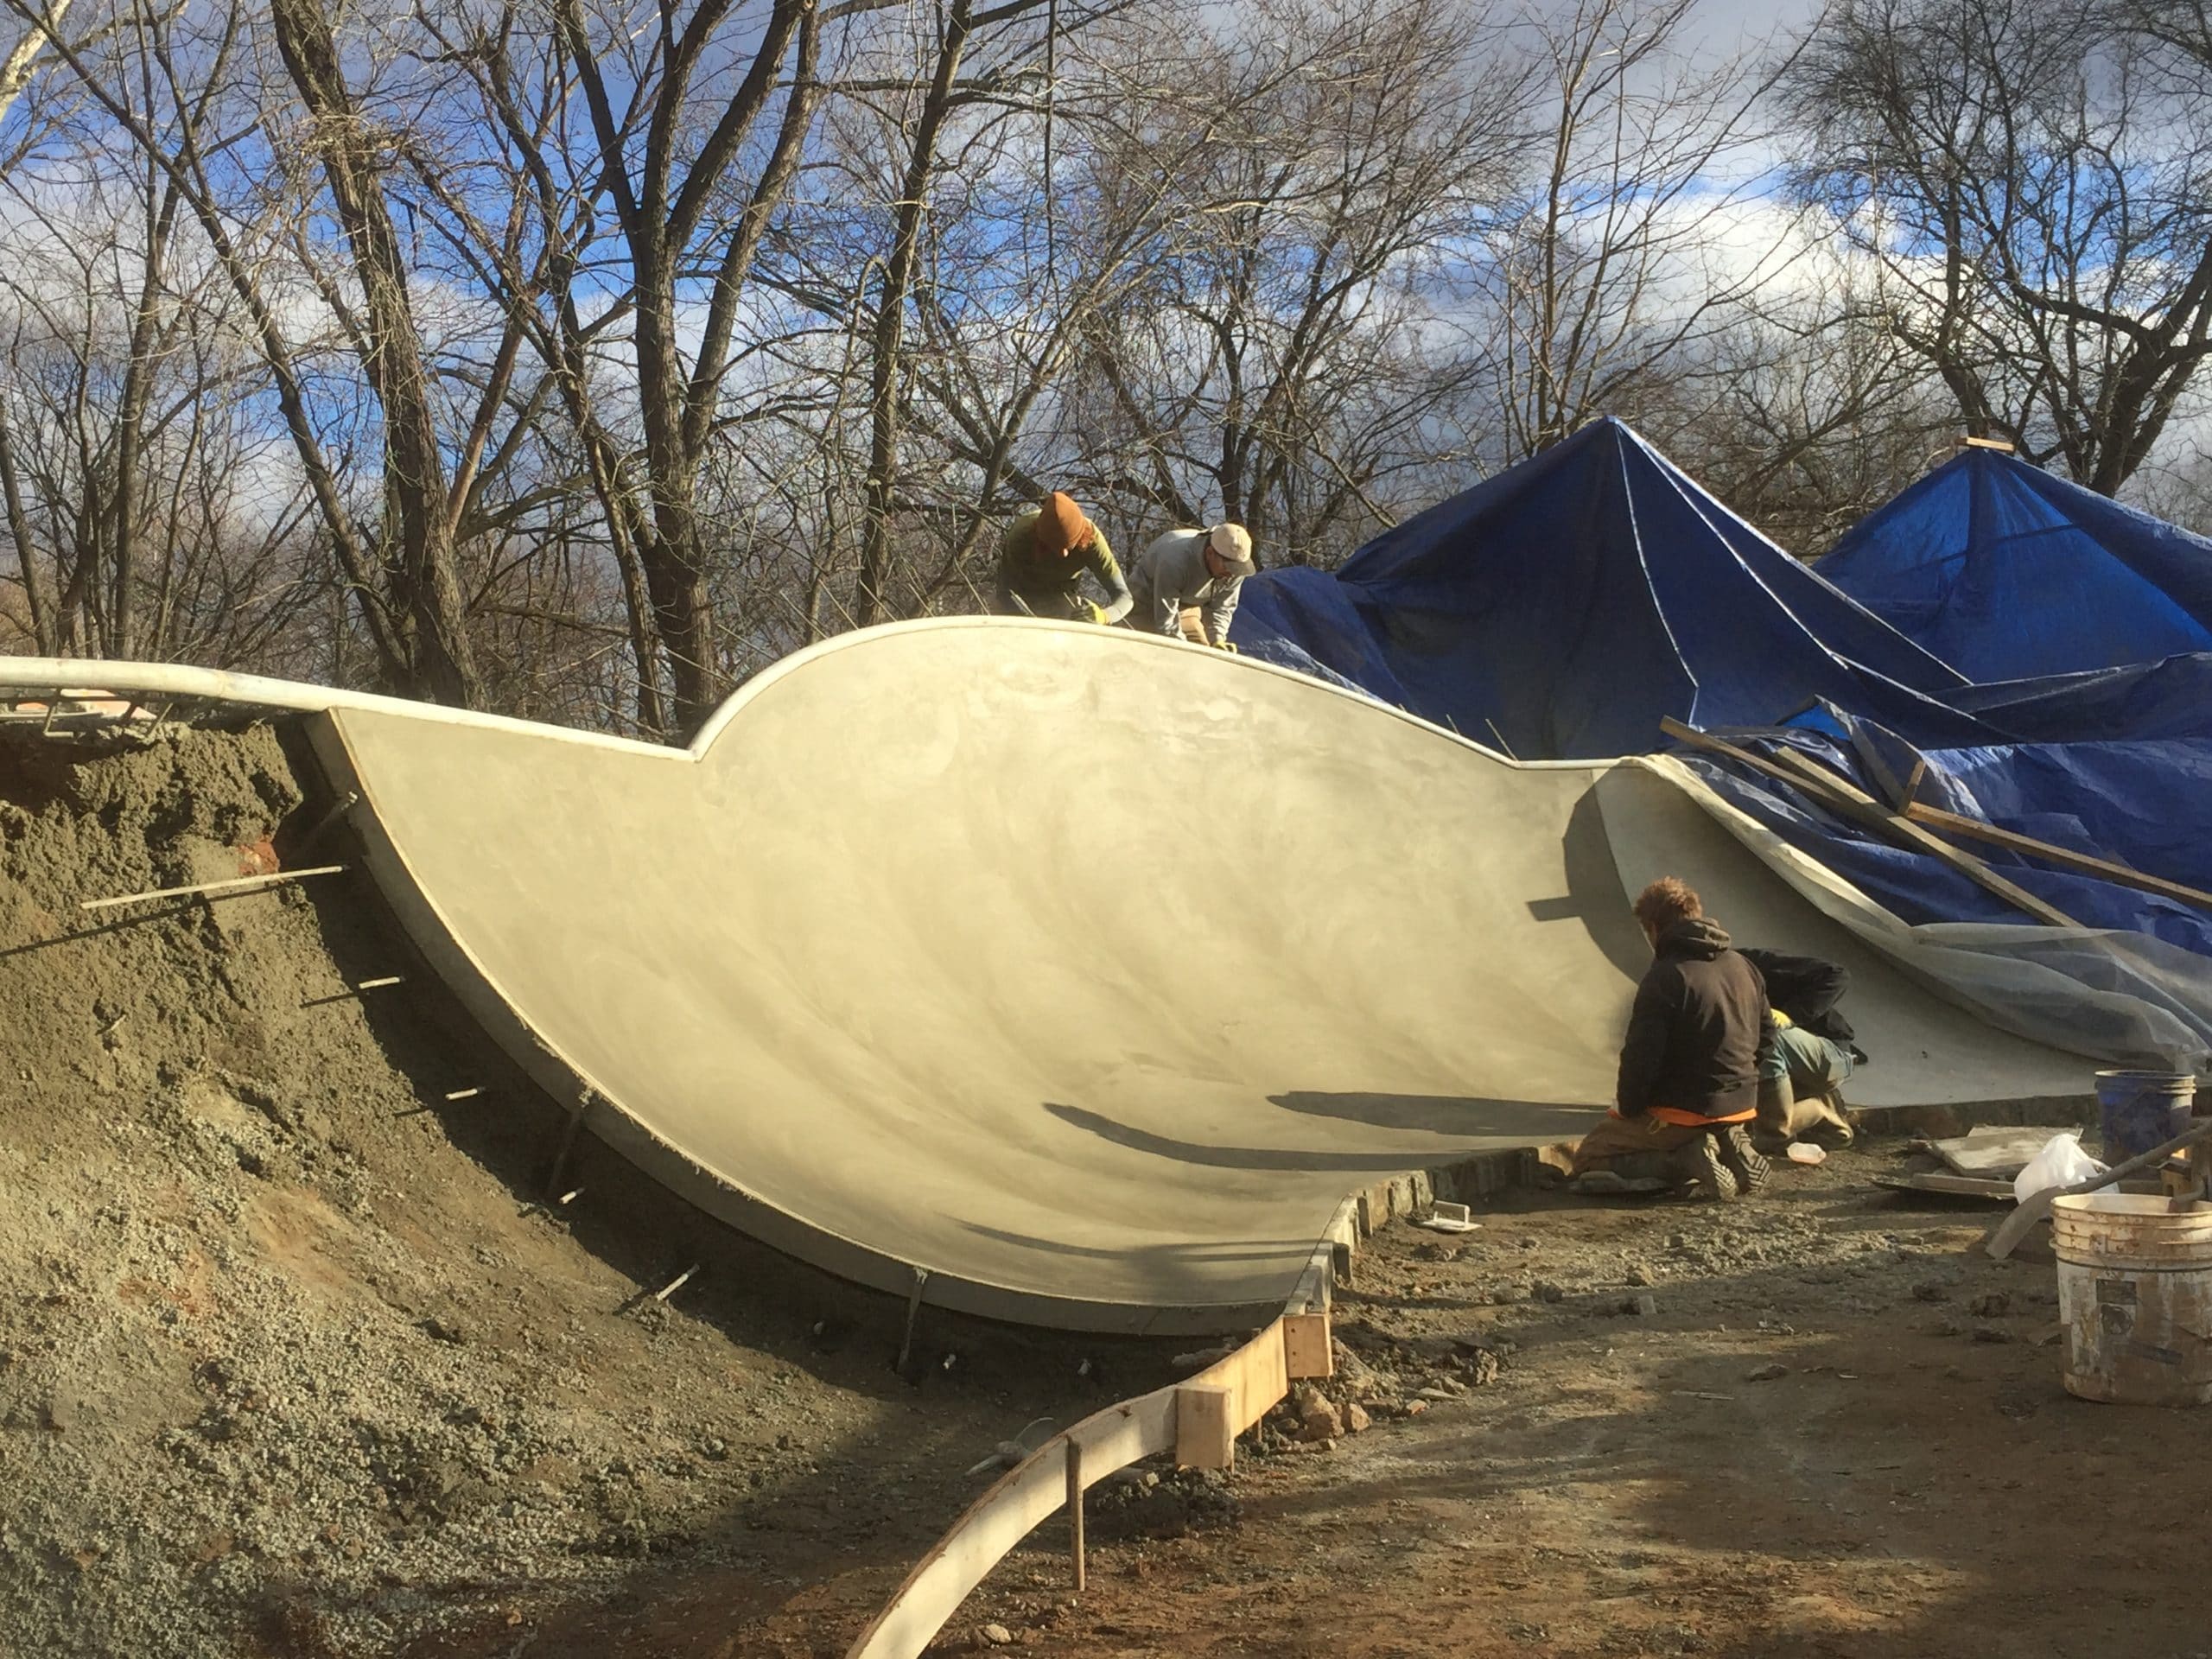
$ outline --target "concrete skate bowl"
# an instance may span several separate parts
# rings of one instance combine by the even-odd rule
[[[1266,665],[1116,630],[958,618],[843,637],[782,663],[735,696],[687,752],[620,744],[518,723],[359,705],[320,715],[315,743],[337,786],[357,791],[372,872],[419,946],[491,1032],[601,1135],[677,1192],[759,1238],[849,1278],[930,1304],[1029,1323],[1141,1333],[1249,1330],[1301,1295],[1344,1193],[1390,1173],[1580,1135],[1611,1096],[1614,1052],[1645,950],[1627,896],[1657,874],[1684,875],[1741,939],[1840,959],[1853,971],[1853,1018],[1878,1058],[1853,1098],[1872,1106],[2079,1096],[2085,1062],[1985,1026],[1815,907],[1663,770],[1639,762],[1516,766],[1379,704]]]

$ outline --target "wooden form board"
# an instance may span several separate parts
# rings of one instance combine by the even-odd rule
[[[1230,1387],[1192,1382],[1176,1389],[1175,1427],[1175,1455],[1178,1466],[1224,1471],[1233,1466],[1236,1392]]]
[[[1038,1525],[1068,1503],[1071,1494],[1145,1457],[1180,1449],[1186,1398],[1204,1418],[1191,1424],[1222,1457],[1225,1468],[1235,1437],[1255,1424],[1288,1392],[1290,1375],[1286,1319],[1277,1319],[1242,1347],[1189,1379],[1116,1405],[1083,1421],[1049,1441],[986,1491],[925,1555],[849,1650],[847,1659],[916,1659],[992,1568]],[[1319,1320],[1322,1353],[1329,1351],[1325,1315],[1287,1316]],[[1070,1478],[1069,1443],[1077,1447],[1077,1475]],[[1308,1325],[1301,1342],[1311,1344],[1313,1328]]]
[[[1325,1313],[1287,1314],[1283,1320],[1285,1357],[1287,1376],[1294,1380],[1331,1377],[1334,1371],[1332,1345],[1328,1317]]]

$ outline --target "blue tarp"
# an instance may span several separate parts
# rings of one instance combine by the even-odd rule
[[[2212,739],[2212,653],[2198,652],[2150,662],[2036,679],[1996,682],[1948,694],[1950,704],[2015,739],[2034,742],[2067,742],[2115,740]]]
[[[1524,759],[1599,758],[1653,750],[1665,715],[1701,726],[1778,723],[1822,696],[1934,741],[1974,742],[1988,730],[1944,705],[1964,680],[1733,515],[1620,422],[1608,419],[1404,523],[1363,547],[1334,575],[1298,567],[1265,573],[1245,582],[1233,632],[1241,649],[1279,640],[1376,696]]]
[[[1241,650],[1370,694],[1523,759],[1599,758],[1655,751],[1665,715],[1705,728],[1754,728],[1757,742],[1796,744],[1853,772],[1879,798],[1923,760],[1921,799],[2044,840],[2212,890],[2212,546],[1993,451],[1973,451],[1913,486],[1853,532],[1824,565],[1870,582],[1901,631],[1738,520],[1621,423],[1607,420],[1370,542],[1335,575],[1295,567],[1249,579],[1234,626]],[[2020,913],[1952,868],[1830,816],[1792,789],[1699,760],[1727,798],[1910,922],[2023,922]],[[1987,846],[1973,851],[2086,926],[2129,929],[2212,957],[2212,913]]]
[[[1732,733],[1729,739],[1758,753],[1793,745],[1854,779],[1877,799],[1923,762],[1915,800],[2206,892],[2212,891],[2212,843],[2200,831],[2201,817],[2177,804],[2212,800],[2212,745],[2199,741],[2124,741],[1918,750],[1878,726],[1828,711],[1840,737],[1801,727],[1764,733]],[[2025,918],[2004,900],[1955,870],[1827,812],[1796,789],[1702,754],[1686,756],[1725,798],[1910,923],[1974,921],[2022,924]],[[2084,926],[2119,928],[2151,935],[2202,956],[2212,956],[2212,911],[2016,854],[1989,842],[1960,842],[1972,855]]]
[[[1974,682],[2008,681],[2151,663],[2182,653],[2212,652],[2212,542],[2124,506],[2002,452],[1973,448],[1936,469],[1853,527],[1815,569],[1837,587]]]

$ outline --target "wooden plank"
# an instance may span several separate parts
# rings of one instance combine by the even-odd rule
[[[1039,1448],[980,1496],[920,1561],[848,1651],[848,1659],[916,1659],[1000,1560],[1069,1500],[1072,1489],[1087,1486],[1146,1456],[1179,1450],[1184,1413],[1180,1396],[1192,1389],[1205,1390],[1218,1403],[1193,1407],[1193,1414],[1212,1409],[1219,1425],[1209,1433],[1208,1444],[1225,1459],[1214,1466],[1229,1467],[1236,1435],[1262,1417],[1288,1391],[1283,1321],[1278,1319],[1235,1351],[1186,1382],[1126,1401],[1085,1419]]]
[[[1082,1475],[1086,1485],[1132,1462],[1173,1447],[1175,1389],[1170,1387],[1109,1408],[1056,1438],[988,1489],[923,1557],[895,1594],[849,1649],[849,1659],[916,1659],[997,1563],[1065,1502],[1065,1440],[1075,1439],[1083,1446]]]
[[[1924,756],[1916,754],[1914,763],[1903,784],[1903,804],[1907,809],[1916,798],[1916,792],[1927,773],[1927,764]]]
[[[2011,1179],[1986,1179],[1930,1172],[1900,1175],[1878,1174],[1871,1178],[1873,1185],[1892,1190],[1926,1192],[1938,1195],[1982,1198],[2010,1204],[2015,1201],[2014,1184]],[[2121,1190],[2149,1195],[2161,1190],[2158,1182],[2131,1179],[2118,1184]]]
[[[2014,1197],[2012,1181],[1974,1178],[1952,1174],[1929,1173],[1902,1175],[1875,1174],[1872,1179],[1874,1185],[1886,1189],[1923,1192],[1946,1196],[1973,1197],[2011,1203]]]
[[[1772,763],[1735,745],[1668,718],[1662,719],[1662,731],[1696,747],[1723,755],[1761,774],[1802,790],[1824,806],[1910,849],[1936,859],[2031,917],[2050,925],[2073,927],[2080,925],[2055,907],[2005,879],[1984,864],[1905,817],[1885,809],[1854,785],[1789,749],[1781,752],[1788,765]]]
[[[1236,1351],[1187,1380],[1186,1385],[1222,1386],[1232,1389],[1232,1433],[1240,1433],[1256,1423],[1288,1393],[1289,1382],[1280,1318]]]
[[[1963,1137],[1931,1141],[1926,1143],[1955,1174],[1987,1179],[2008,1179],[2023,1170],[2053,1137],[2066,1131],[2058,1126],[1999,1127],[1981,1126]]]
[[[1176,1462],[1179,1466],[1228,1471],[1234,1465],[1236,1390],[1230,1386],[1187,1383],[1176,1389]]]
[[[1908,816],[1889,810],[1852,783],[1794,749],[1784,749],[1781,758],[1805,782],[1830,789],[1847,815],[1906,847],[1935,858],[2026,913],[2050,925],[2071,927],[2080,925],[2063,912],[1994,871],[1982,861],[1942,840]]]
[[[1967,817],[1914,802],[1905,807],[1906,817],[1931,829],[1986,842],[2051,863],[2211,910],[2212,893],[2136,870],[2130,867],[2042,841]]]
[[[1333,1355],[1328,1314],[1325,1313],[1286,1315],[1282,1320],[1287,1377],[1290,1379],[1326,1378],[1333,1375]]]

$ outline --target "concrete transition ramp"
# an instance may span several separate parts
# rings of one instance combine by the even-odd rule
[[[1226,1330],[1270,1318],[1297,1289],[1344,1193],[1385,1173],[1581,1133],[1605,1103],[1632,982],[1649,958],[1627,897],[1651,876],[1681,874],[1742,941],[1830,955],[1855,974],[1851,1014],[1876,1058],[1853,1095],[1870,1105],[2080,1094],[2086,1062],[1994,1031],[1943,1001],[1806,902],[1665,773],[1637,762],[1518,766],[1389,709],[1266,665],[1123,631],[962,618],[847,635],[785,662],[744,688],[687,752],[589,741],[550,728],[340,707],[317,715],[317,745],[339,782],[360,792],[374,874],[431,962],[547,1086],[588,1102],[588,1124],[671,1185],[757,1236],[852,1278],[990,1316],[1099,1330]]]

